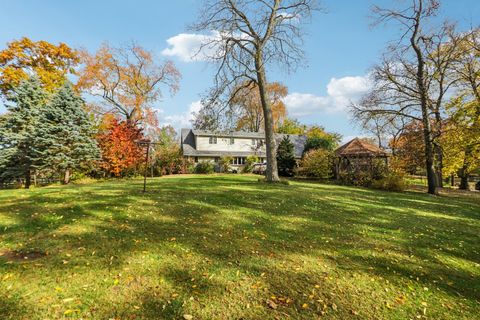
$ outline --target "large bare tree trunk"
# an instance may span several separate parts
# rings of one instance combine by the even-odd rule
[[[266,175],[266,182],[276,182],[280,181],[278,173],[277,161],[276,156],[276,143],[274,133],[274,127],[272,110],[269,101],[267,97],[266,89],[267,81],[260,52],[256,57],[255,61],[257,73],[258,85],[264,116],[265,131],[266,149],[267,162]]]
[[[410,41],[412,47],[415,52],[417,60],[417,67],[416,82],[420,99],[422,115],[424,142],[426,168],[428,187],[428,193],[432,194],[436,194],[437,190],[437,179],[434,166],[434,154],[431,127],[429,113],[427,91],[425,84],[425,62],[422,51],[417,42],[419,40],[418,35],[420,31],[420,22],[423,2],[420,1],[418,10],[415,18],[415,22],[413,32]]]
[[[424,134],[425,154],[426,168],[428,188],[428,193],[432,194],[436,194],[437,190],[437,177],[434,166],[434,155],[431,140],[430,130],[424,128],[423,132]],[[425,127],[425,121],[424,124]]]

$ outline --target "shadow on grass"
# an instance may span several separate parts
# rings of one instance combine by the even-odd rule
[[[229,281],[205,280],[191,270],[198,266],[203,266],[202,272],[237,272],[252,278],[267,272],[273,276],[261,279],[268,292],[297,298],[303,290],[320,284],[323,288],[319,300],[336,302],[335,307],[346,316],[351,315],[352,302],[375,305],[376,301],[365,301],[358,297],[357,289],[348,287],[343,293],[327,281],[323,270],[312,270],[307,273],[281,268],[279,264],[294,254],[326,260],[340,270],[378,275],[402,286],[413,278],[423,286],[434,285],[452,297],[463,297],[471,307],[479,301],[480,283],[471,272],[445,264],[438,256],[443,255],[480,264],[478,240],[480,205],[457,198],[449,200],[412,193],[390,193],[311,183],[296,183],[290,186],[259,184],[251,177],[214,177],[163,178],[149,183],[149,192],[142,194],[139,181],[128,185],[120,183],[104,183],[70,188],[58,187],[36,190],[33,194],[0,205],[0,213],[16,222],[7,226],[0,238],[12,250],[19,250],[14,245],[22,238],[22,250],[30,247],[48,252],[42,263],[53,273],[70,272],[87,259],[90,267],[102,270],[119,270],[129,264],[132,257],[143,252],[158,253],[157,262],[165,256],[172,256],[181,261],[181,256],[186,255],[185,264],[152,270],[178,291],[174,298],[157,288],[136,288],[143,308],[132,311],[130,304],[126,310],[103,311],[107,317],[137,314],[145,318],[176,319],[185,312],[184,301],[194,296],[193,304],[201,304],[196,297],[196,291],[206,294],[210,300],[221,301],[228,292]],[[21,315],[22,298],[2,301],[6,314]],[[21,263],[0,263],[0,272],[5,273],[23,273]],[[299,299],[294,299],[295,308],[283,308],[283,312],[299,318],[305,317]],[[229,308],[231,312],[256,317],[255,311],[240,305]],[[319,315],[332,306],[325,302],[310,312]],[[270,296],[260,291],[251,297],[252,301],[264,300]],[[75,262],[65,264],[65,252],[75,252],[72,258]],[[198,257],[188,259],[188,252]],[[217,314],[220,318],[229,314]]]

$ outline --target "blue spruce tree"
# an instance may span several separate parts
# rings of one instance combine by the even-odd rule
[[[37,163],[41,163],[43,168],[50,168],[62,174],[63,178],[63,183],[69,183],[72,172],[87,167],[95,160],[99,159],[100,152],[94,136],[95,130],[92,122],[84,107],[84,101],[76,93],[70,83],[66,83],[51,99],[49,103],[45,105],[39,118],[37,129],[36,159]]]
[[[0,119],[0,180],[9,180],[23,178],[24,182],[25,188],[29,188],[31,184],[31,179],[32,173],[39,165],[36,160],[35,151],[35,146],[37,142],[36,136],[36,131],[41,111],[47,100],[47,94],[42,88],[40,82],[35,76],[22,82],[18,87],[14,88],[12,93],[7,96],[7,113]]]

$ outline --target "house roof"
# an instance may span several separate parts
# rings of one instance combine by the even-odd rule
[[[244,138],[265,138],[265,133],[263,132],[253,132],[233,131],[227,132],[199,130],[190,130],[192,131],[194,135],[199,136],[212,136],[223,137]],[[191,129],[182,129],[182,131],[185,130],[189,130]]]
[[[226,155],[236,157],[245,157],[251,155],[255,155],[261,157],[266,157],[266,153],[263,151],[254,151],[250,152],[240,151],[224,151],[226,152],[218,151],[200,151],[196,149],[195,140],[195,136],[209,136],[228,137],[252,139],[265,139],[265,132],[215,132],[199,130],[185,129],[181,129],[181,143],[184,156],[201,156],[220,157]],[[300,135],[295,135],[275,134],[275,138],[278,145],[284,136],[289,136],[290,141],[294,144],[295,150],[295,158],[301,158],[303,153],[306,140],[306,136]]]
[[[354,139],[335,150],[336,155],[339,156],[388,156],[388,153],[384,150],[375,145],[372,144],[364,140],[358,138],[354,138]]]

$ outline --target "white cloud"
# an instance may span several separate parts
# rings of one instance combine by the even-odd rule
[[[203,61],[207,60],[208,57],[215,53],[216,50],[214,45],[208,45],[209,42],[219,37],[219,32],[213,31],[208,35],[182,33],[168,39],[167,40],[169,47],[160,52],[165,56],[176,57],[180,58],[183,62]]]
[[[177,57],[185,62],[206,61],[214,58],[218,58],[222,56],[224,51],[223,45],[227,39],[231,39],[232,37],[240,41],[250,38],[246,33],[237,33],[221,32],[213,30],[208,34],[196,34],[182,33],[167,39],[168,47],[161,52],[164,56]]]
[[[288,95],[284,100],[290,115],[296,117],[300,117],[322,113],[334,113],[343,112],[351,102],[355,102],[364,94],[368,91],[371,86],[371,83],[368,76],[357,76],[355,77],[332,78],[327,86],[327,95],[322,96],[306,93],[301,93],[295,92]]]
[[[191,127],[191,121],[194,120],[194,114],[200,111],[202,107],[201,101],[195,101],[190,104],[188,110],[185,112],[177,114],[165,116],[163,115],[163,111],[161,111],[160,120],[160,125],[165,126],[170,125],[176,129],[178,133],[181,128]]]

